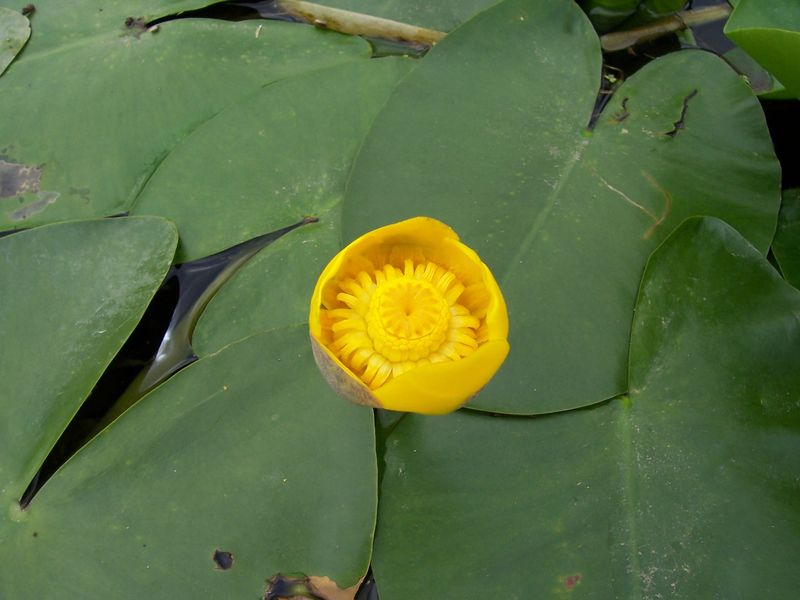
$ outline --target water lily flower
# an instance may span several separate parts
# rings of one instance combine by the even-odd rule
[[[417,217],[377,229],[356,239],[333,258],[319,277],[311,301],[309,324],[315,359],[327,381],[346,398],[360,404],[392,410],[442,415],[457,409],[484,386],[498,370],[509,351],[507,310],[502,294],[490,270],[471,249],[464,245],[450,227],[432,218]]]

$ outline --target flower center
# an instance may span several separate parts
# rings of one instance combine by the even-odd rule
[[[366,318],[368,333],[374,344],[377,351],[391,361],[418,360],[427,356],[441,345],[447,333],[449,322],[449,305],[439,290],[428,281],[402,277],[378,287],[372,296]]]
[[[382,385],[393,377],[420,365],[459,359],[473,352],[479,346],[477,332],[482,322],[458,301],[466,289],[453,273],[429,261],[417,263],[407,258],[402,269],[386,264],[380,269],[359,272],[355,278],[347,278],[338,283],[339,291],[336,297],[341,305],[327,310],[333,338],[330,347],[346,365],[373,389]]]

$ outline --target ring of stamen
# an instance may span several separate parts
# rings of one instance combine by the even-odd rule
[[[392,362],[416,361],[426,357],[444,341],[449,324],[449,306],[439,291],[428,281],[411,279],[403,277],[378,287],[371,299],[366,319],[368,333],[373,342],[376,351]]]
[[[326,310],[332,333],[331,349],[341,361],[373,389],[406,371],[425,364],[457,360],[472,353],[479,345],[477,332],[482,322],[458,301],[466,288],[452,272],[430,261],[422,261],[417,264],[407,258],[402,269],[388,264],[379,269],[358,272],[356,276],[338,281],[337,306]]]

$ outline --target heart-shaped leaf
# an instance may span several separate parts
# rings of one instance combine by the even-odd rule
[[[560,0],[508,0],[484,12],[444,39],[399,85],[371,129],[351,176],[342,219],[345,243],[375,227],[417,215],[429,215],[450,224],[482,257],[497,276],[509,307],[511,354],[495,379],[469,406],[485,410],[526,414],[563,410],[597,402],[624,392],[628,340],[635,293],[648,254],[688,215],[707,214],[725,218],[765,253],[774,230],[779,204],[780,172],[758,102],[744,81],[721,60],[706,52],[686,51],[655,60],[623,84],[600,116],[592,117],[600,76],[599,42],[585,16],[573,3]]]
[[[599,598],[719,598],[791,597],[800,581],[793,564],[800,547],[800,529],[797,473],[800,468],[800,321],[800,292],[786,284],[753,246],[727,225],[714,219],[693,219],[671,236],[649,261],[638,299],[631,344],[630,395],[582,410],[533,418],[494,417],[465,412],[438,419],[406,416],[387,439],[373,567],[383,600],[413,598],[574,597]]]

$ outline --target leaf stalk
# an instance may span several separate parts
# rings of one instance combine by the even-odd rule
[[[626,49],[650,40],[682,30],[691,26],[703,24],[727,18],[731,11],[730,5],[725,4],[690,10],[681,11],[648,24],[625,31],[619,31],[606,34],[600,37],[602,49],[607,52],[614,52]]]
[[[397,40],[432,46],[442,39],[446,34],[440,31],[415,26],[391,20],[335,8],[301,0],[277,0],[276,5],[280,10],[293,17],[318,27],[328,29],[342,33]]]

